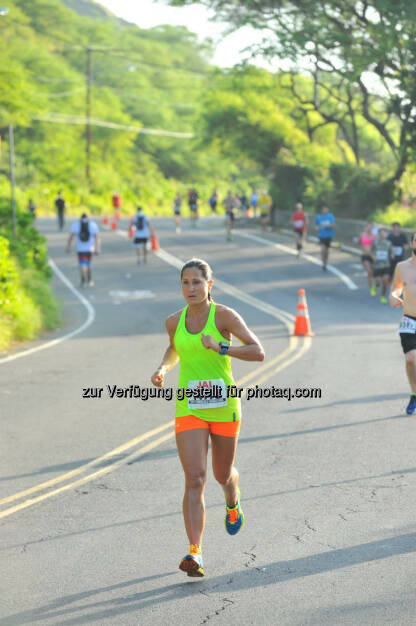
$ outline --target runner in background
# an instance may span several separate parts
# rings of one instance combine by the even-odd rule
[[[204,569],[201,550],[205,519],[204,493],[207,474],[207,458],[209,442],[211,438],[212,464],[214,476],[223,489],[225,498],[225,527],[228,534],[234,535],[243,527],[244,517],[240,502],[239,475],[234,465],[241,415],[240,399],[227,394],[227,387],[234,385],[230,357],[248,361],[264,361],[264,351],[257,338],[237,312],[225,306],[213,302],[211,292],[213,284],[211,267],[202,259],[191,259],[181,269],[181,286],[186,305],[183,309],[168,317],[165,324],[169,339],[169,344],[159,367],[151,378],[153,385],[162,388],[167,373],[180,361],[178,391],[217,389],[219,393],[211,396],[202,395],[178,398],[176,404],[175,424],[176,442],[185,477],[185,491],[183,501],[183,512],[186,531],[190,545],[189,552],[181,560],[179,568],[191,577],[204,577]],[[240,341],[239,345],[231,346],[231,339],[233,335]]]
[[[234,196],[234,204],[233,208],[235,212],[236,210],[239,216],[241,212],[242,205],[240,197],[238,193],[235,193]]]
[[[292,216],[292,220],[293,228],[295,235],[295,246],[298,252],[298,257],[299,259],[302,250],[304,237],[306,239],[307,225],[307,217],[303,210],[303,206],[300,202],[295,205],[295,211]]]
[[[233,237],[232,231],[234,224],[234,215],[235,199],[229,188],[224,199],[225,217],[225,221],[226,237],[227,241],[231,241]]]
[[[387,303],[386,292],[389,279],[390,268],[391,260],[393,256],[392,246],[391,242],[387,240],[387,230],[379,227],[378,236],[374,241],[371,248],[374,261],[374,275],[376,284],[375,293],[371,295],[376,295],[377,287],[381,285],[381,292],[380,303]]]
[[[404,260],[405,251],[408,247],[408,241],[406,235],[401,231],[401,227],[399,222],[394,222],[392,225],[392,232],[388,233],[387,239],[391,242],[392,246],[393,253],[390,270],[390,278],[393,277],[395,268],[398,263]]]
[[[224,203],[225,212],[226,220],[225,218],[226,234],[226,241],[232,241],[232,231],[235,217],[234,213],[235,203],[235,198],[230,190],[228,190],[227,195],[224,200],[223,205]]]
[[[368,222],[364,231],[360,237],[361,251],[362,252],[361,259],[362,264],[367,274],[368,284],[370,291],[370,295],[375,296],[377,291],[377,287],[373,285],[373,277],[374,275],[373,266],[372,245],[376,238],[376,236],[372,232],[373,224]]]
[[[33,219],[37,218],[36,217],[36,206],[31,198],[30,198],[28,202],[28,211],[33,215]]]
[[[246,195],[244,191],[240,196],[241,208],[242,211],[246,216],[249,208],[249,203],[247,195]]]
[[[177,193],[177,194],[174,201],[174,209],[175,229],[177,235],[181,232],[180,226],[181,220],[181,215],[182,197],[180,193]]]
[[[209,199],[209,204],[212,212],[215,213],[216,213],[217,206],[218,202],[218,194],[216,189],[215,189]]]
[[[61,230],[63,229],[65,221],[64,216],[65,218],[65,206],[66,208],[65,200],[63,199],[61,190],[59,190],[58,194],[55,200],[55,206],[57,211],[58,225],[58,229]]]
[[[252,210],[253,214],[253,218],[257,216],[258,196],[258,195],[255,189],[253,189],[253,190],[250,197],[250,206]]]
[[[75,236],[76,240],[76,248],[78,256],[80,275],[81,280],[80,285],[82,288],[87,282],[88,286],[93,286],[91,265],[92,255],[94,253],[98,255],[100,251],[100,240],[98,235],[99,229],[96,222],[89,220],[87,214],[83,213],[80,219],[76,221],[72,224],[65,252],[70,253],[72,241]]]
[[[140,265],[142,256],[143,263],[147,263],[147,245],[150,235],[154,235],[154,230],[148,217],[143,212],[142,208],[138,206],[136,214],[131,218],[130,227],[134,226],[136,228],[133,240],[133,244],[136,250],[137,258],[137,264]]]
[[[191,223],[191,228],[197,228],[198,210],[198,204],[199,196],[195,189],[190,189],[188,193],[188,203],[190,211]]]
[[[263,230],[266,230],[268,225],[270,225],[270,212],[272,204],[272,200],[270,195],[265,191],[267,190],[262,190],[258,199],[258,203],[260,214],[261,225]]]
[[[389,300],[392,307],[397,308],[403,306],[403,316],[399,326],[399,331],[403,351],[405,355],[406,372],[410,388],[410,397],[409,402],[406,408],[406,413],[411,415],[416,413],[416,238],[416,233],[414,233],[411,239],[410,244],[412,255],[410,259],[400,262],[396,266]]]
[[[121,209],[122,205],[122,201],[120,193],[117,191],[115,191],[112,196],[112,205],[114,214],[118,212]]]
[[[332,213],[329,212],[329,208],[324,205],[321,210],[320,214],[315,217],[315,224],[318,231],[318,234],[321,250],[322,267],[323,271],[327,271],[327,266],[329,254],[329,250],[334,234],[335,219]]]

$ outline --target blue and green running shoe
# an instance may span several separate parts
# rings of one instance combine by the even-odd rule
[[[412,394],[410,397],[410,399],[408,405],[406,409],[406,413],[410,415],[416,414],[416,395]]]
[[[189,577],[204,577],[204,572],[202,556],[201,552],[198,546],[194,545],[191,545],[189,554],[185,555],[181,561],[179,565],[179,569],[187,573]]]
[[[237,489],[237,502],[235,506],[231,508],[226,504],[225,527],[227,531],[230,535],[235,535],[242,527],[244,523],[244,514],[241,508],[240,501],[240,491],[241,490]]]

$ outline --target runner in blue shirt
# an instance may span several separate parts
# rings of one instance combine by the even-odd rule
[[[320,214],[316,216],[315,222],[321,247],[322,269],[326,272],[329,253],[329,250],[334,233],[335,219],[332,213],[330,213],[327,206],[323,206]]]

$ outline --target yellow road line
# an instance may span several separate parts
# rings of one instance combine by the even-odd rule
[[[280,354],[276,357],[270,361],[260,366],[255,370],[249,373],[241,379],[236,384],[241,387],[245,383],[256,375],[263,371],[270,369],[274,365],[285,358],[289,354],[295,351],[298,343],[298,338],[293,335],[290,339],[289,346]]]
[[[153,448],[174,437],[175,432],[170,432],[143,447],[131,453],[126,457],[78,480],[33,498],[29,498],[18,504],[8,508],[0,512],[0,520],[21,510],[59,494],[87,483],[141,457]],[[109,452],[84,465],[43,483],[0,500],[0,505],[14,501],[65,481],[78,475],[106,460],[127,450],[158,433],[174,425],[174,419],[164,424],[120,445]],[[297,352],[298,338],[291,336],[287,348],[270,362],[264,364],[237,381],[236,385],[240,387],[249,380],[262,372],[268,372],[250,384],[251,387],[261,383],[302,357],[312,344],[311,338],[305,337],[301,349]],[[216,280],[216,284],[221,290],[234,296],[271,315],[283,323],[290,333],[294,317],[288,313],[243,292],[237,288],[222,281]],[[183,265],[180,260],[164,251],[160,251],[158,255],[165,261],[177,267]],[[269,369],[280,362],[273,370]]]
[[[0,512],[0,519],[7,517],[19,511],[57,495],[80,486],[107,474],[139,458],[157,446],[174,437],[175,433],[172,431],[130,454],[126,457],[78,480],[33,498],[29,498],[18,504],[8,508]],[[173,425],[175,420],[173,420],[126,443],[97,459],[73,471],[27,490],[13,495],[0,501],[0,504],[21,498],[25,495],[44,489],[47,486],[61,482],[75,475],[74,473],[80,473],[86,469],[95,465],[105,459],[110,457],[155,434]],[[273,370],[261,378],[253,382],[251,386],[263,382],[275,374],[299,359],[311,346],[311,338],[305,336],[303,346],[297,353],[279,365]],[[236,386],[241,386],[243,379],[236,382]]]
[[[11,495],[0,500],[0,505],[2,505],[22,498],[35,492],[40,491],[57,484],[82,473],[88,469],[97,465],[103,461],[123,452],[143,441],[151,437],[168,428],[175,423],[173,419],[171,421],[132,439],[90,462],[57,477],[20,492]]]
[[[310,348],[312,344],[312,340],[311,337],[304,337],[304,342],[301,348],[298,352],[281,364],[261,378],[250,384],[250,387],[260,384],[271,377],[274,374],[278,373],[283,369],[287,367],[302,357]]]
[[[16,512],[33,505],[46,499],[82,485],[88,482],[113,471],[119,467],[135,460],[160,444],[174,436],[174,433],[171,432],[159,438],[121,460],[76,481],[59,488],[36,497],[27,499],[21,503],[0,512],[0,520]]]

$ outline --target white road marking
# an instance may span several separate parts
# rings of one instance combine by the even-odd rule
[[[291,335],[292,329],[292,325],[295,321],[295,317],[287,312],[278,308],[244,292],[236,287],[230,284],[216,278],[215,281],[215,285],[224,292],[246,303],[250,304],[254,307],[276,318],[285,325]],[[181,269],[184,263],[180,259],[161,249],[155,252],[156,255],[163,260],[173,266]]]
[[[114,290],[109,292],[110,297],[117,299],[132,300],[137,300],[141,299],[154,298],[155,294],[148,290],[138,290],[126,291],[118,290]]]
[[[21,510],[91,481],[136,460],[154,448],[174,437],[175,433],[171,432],[166,434],[119,460],[75,481],[48,492],[24,501],[0,512],[0,520]],[[101,461],[130,448],[137,443],[171,426],[175,422],[171,421],[153,430],[146,433],[122,445],[110,452],[76,469],[24,491],[9,496],[0,501],[0,504],[5,504],[64,481],[95,466]],[[231,294],[235,297],[276,318],[284,324],[291,333],[294,316],[269,304],[247,294],[235,287],[223,281],[217,279],[216,284],[223,292]],[[273,370],[263,375],[262,379],[256,380],[257,384],[266,380],[303,356],[311,346],[312,342],[309,337],[304,337],[304,343],[299,351],[295,352],[299,338],[290,336],[289,345],[283,354],[259,368],[262,372],[273,366]],[[167,263],[181,269],[183,261],[163,250],[154,253]],[[249,378],[257,376],[260,371],[256,370],[236,383],[239,386]],[[62,277],[72,291],[76,291],[70,282],[62,274]],[[278,361],[283,360],[283,356],[289,355],[296,352],[277,366]],[[78,330],[64,337],[72,336],[82,330]],[[85,299],[79,293],[80,299]]]
[[[74,294],[82,303],[87,308],[87,319],[80,327],[67,334],[38,346],[9,356],[4,358],[0,359],[0,364],[6,363],[14,360],[55,346],[81,333],[92,324],[95,319],[95,310],[91,303],[77,290],[71,282],[56,265],[52,259],[50,259],[49,264],[54,272]]]
[[[260,243],[271,246],[286,252],[295,256],[297,256],[297,251],[282,244],[278,244],[258,236],[238,231],[234,231],[235,235],[247,238]],[[340,278],[349,289],[353,290],[357,290],[358,286],[345,274],[332,265],[328,264],[327,266],[327,270]],[[316,265],[322,266],[322,262],[314,257],[310,255],[302,253],[301,258],[307,260]]]

